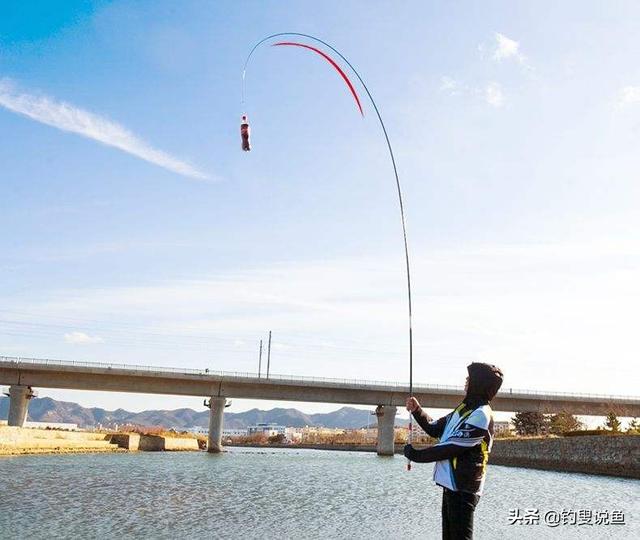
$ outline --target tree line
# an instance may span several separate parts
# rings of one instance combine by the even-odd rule
[[[559,435],[585,429],[584,424],[574,415],[563,412],[556,414],[546,414],[538,412],[517,412],[511,420],[514,426],[514,429],[517,434],[523,436],[531,436],[551,434]],[[615,433],[622,433],[622,424],[615,412],[612,411],[607,414],[603,425],[599,427],[597,431],[609,431]],[[640,422],[634,417],[629,423],[625,433],[632,434],[640,434]]]

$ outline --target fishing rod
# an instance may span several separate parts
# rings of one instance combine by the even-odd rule
[[[387,130],[378,107],[369,89],[357,70],[341,52],[331,45],[319,38],[308,34],[295,32],[283,32],[270,35],[257,42],[250,51],[244,63],[242,75],[242,93],[241,103],[244,109],[245,97],[246,75],[248,65],[254,53],[259,46],[272,39],[284,37],[300,37],[308,39],[320,44],[332,51],[345,63],[356,76],[367,95],[373,107],[383,132],[393,168],[398,198],[402,226],[406,273],[408,316],[409,366],[409,397],[413,397],[413,342],[412,319],[412,300],[410,262],[406,221],[402,190],[394,154]],[[364,115],[357,93],[346,75],[334,60],[322,51],[316,48],[302,43],[292,42],[281,42],[274,44],[281,46],[297,46],[312,50],[320,55],[332,65],[338,72],[348,86],[357,104],[361,114]],[[248,118],[244,114],[241,128],[243,143],[243,149],[250,151]],[[412,443],[412,414],[409,418],[409,427],[408,442]],[[411,462],[407,460],[407,470],[411,470]]]

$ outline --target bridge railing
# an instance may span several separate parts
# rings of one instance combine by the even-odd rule
[[[409,387],[407,382],[399,382],[357,379],[335,378],[274,374],[270,374],[268,380],[264,375],[259,377],[257,373],[249,372],[210,370],[206,368],[197,369],[193,368],[181,368],[95,362],[74,361],[0,356],[0,363],[37,365],[38,366],[51,366],[64,370],[65,367],[74,368],[80,367],[90,369],[109,369],[152,374],[163,374],[172,373],[186,375],[196,375],[203,376],[210,375],[228,378],[249,378],[264,382],[283,381],[294,382],[299,381],[308,382],[346,384],[358,386],[378,386],[404,388]],[[429,388],[463,391],[463,387],[446,385],[428,385]]]
[[[265,376],[258,377],[258,373],[210,370],[206,368],[198,369],[122,364],[32,358],[0,356],[0,364],[4,363],[12,365],[26,364],[36,366],[49,366],[64,370],[66,368],[108,369],[155,375],[164,375],[171,373],[183,375],[214,376],[230,378],[252,379],[256,382],[304,382],[342,386],[369,387],[373,386],[382,387],[386,390],[398,390],[407,391],[408,382],[315,377],[292,375],[270,374],[268,380]],[[527,389],[520,389],[504,388],[498,393],[498,397],[535,395],[553,397],[563,397],[577,399],[593,399],[614,401],[627,400],[640,401],[640,396],[598,394],[592,393],[555,392]],[[454,392],[462,394],[464,390],[462,386],[414,383],[414,393],[436,390]]]

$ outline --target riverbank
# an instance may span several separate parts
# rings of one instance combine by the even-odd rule
[[[107,452],[116,452],[121,450],[117,444],[112,444],[104,433],[22,428],[16,427],[0,426],[0,455],[41,454]]]
[[[590,435],[577,437],[550,437],[501,439],[495,440],[490,459],[491,464],[505,466],[640,479],[640,435]],[[152,451],[196,451],[205,449],[205,441],[192,437],[181,437],[176,434],[151,435],[132,433],[105,433],[35,429],[0,426],[0,455],[90,453]],[[310,449],[355,452],[376,452],[375,445],[297,444],[293,445],[244,443],[226,445],[232,447]],[[403,445],[396,445],[395,454],[402,454]]]
[[[640,479],[640,435],[591,435],[575,437],[555,437],[516,439],[504,439],[495,441],[493,450],[490,457],[490,464],[565,472],[572,472]]]
[[[490,458],[490,464],[562,472],[569,472],[640,479],[640,435],[594,435],[577,437],[551,437],[499,439],[495,441]],[[239,447],[310,449],[357,452],[376,452],[375,445],[300,444],[290,445],[229,444],[228,446]],[[396,445],[395,454],[403,454],[403,445]]]
[[[119,433],[68,431],[51,429],[37,429],[0,426],[0,456],[7,455],[40,454],[96,453],[138,451],[197,451],[201,449],[198,439],[190,437],[179,437],[172,435],[149,435],[133,433]]]
[[[310,444],[300,443],[292,444],[270,443],[265,444],[255,443],[227,443],[224,447],[244,448],[265,448],[300,449],[329,450],[334,451],[357,452],[375,452],[376,448],[375,444],[352,445],[353,444]],[[395,445],[395,454],[402,454],[403,445]]]

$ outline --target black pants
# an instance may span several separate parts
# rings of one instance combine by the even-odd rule
[[[471,540],[473,536],[473,521],[475,508],[479,500],[479,496],[469,493],[452,491],[443,487],[442,514],[442,536],[443,540]]]

